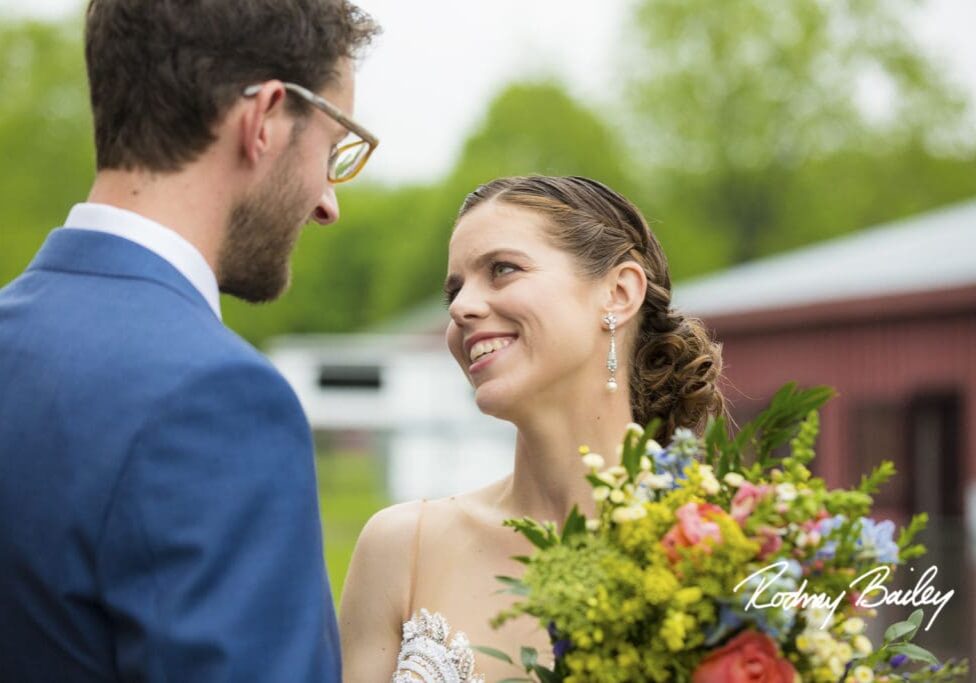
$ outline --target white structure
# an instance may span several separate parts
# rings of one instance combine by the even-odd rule
[[[394,501],[443,496],[476,488],[499,478],[511,470],[515,429],[509,424],[480,414],[473,400],[473,390],[447,350],[441,333],[434,334],[308,335],[275,338],[269,345],[268,356],[297,392],[314,432],[368,432],[376,436],[387,465],[388,496]]]

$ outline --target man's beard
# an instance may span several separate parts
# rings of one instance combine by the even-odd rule
[[[293,145],[282,157],[263,186],[253,195],[238,203],[232,210],[229,219],[225,239],[218,257],[218,281],[222,292],[253,303],[273,301],[287,290],[291,279],[290,257],[308,212],[302,201],[302,186],[294,170],[297,160],[297,145]]]

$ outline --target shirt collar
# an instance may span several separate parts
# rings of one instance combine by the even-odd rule
[[[110,205],[95,203],[79,203],[72,208],[63,227],[71,229],[86,229],[111,234],[134,242],[158,255],[179,271],[200,293],[220,320],[221,314],[218,283],[211,268],[198,249],[175,231],[136,213]]]

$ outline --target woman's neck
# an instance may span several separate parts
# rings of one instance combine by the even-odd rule
[[[593,402],[574,401],[572,406],[563,405],[556,409],[534,411],[533,415],[515,423],[518,429],[513,477],[503,491],[499,503],[515,517],[529,516],[540,521],[549,520],[561,523],[576,503],[585,514],[592,514],[594,507],[590,484],[585,480],[586,468],[582,463],[578,448],[584,445],[603,456],[607,467],[620,463],[617,450],[632,415],[626,390],[612,394],[606,391]]]

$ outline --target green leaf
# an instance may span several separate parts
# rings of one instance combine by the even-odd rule
[[[517,532],[522,534],[534,545],[541,549],[546,549],[558,544],[559,538],[555,531],[554,526],[550,523],[542,524],[527,517],[522,519],[513,519],[505,520],[504,525],[514,528]]]
[[[886,630],[884,634],[884,641],[890,643],[904,639],[910,639],[917,629],[917,626],[908,621],[902,621],[891,624]]]
[[[638,449],[634,432],[627,430],[624,440],[621,459],[621,463],[632,479],[639,471],[640,458],[642,454]]]
[[[523,646],[520,651],[520,656],[522,664],[527,671],[530,671],[536,665],[538,658],[538,654],[535,648]]]
[[[485,646],[476,645],[472,645],[471,648],[476,651],[486,655],[503,661],[509,664],[515,665],[510,656],[503,652],[497,649]]]
[[[586,529],[586,518],[580,513],[577,505],[574,505],[567,518],[563,527],[562,542],[564,542],[572,536],[585,533]]]
[[[908,548],[916,535],[926,528],[928,520],[928,515],[923,512],[913,516],[908,526],[902,529],[897,540],[898,547],[903,550]],[[899,553],[902,560],[906,559],[903,553]]]
[[[532,671],[537,675],[542,683],[560,683],[560,678],[555,672],[539,665],[532,666]]]
[[[911,643],[899,643],[888,646],[888,651],[895,654],[904,654],[912,660],[921,662],[932,665],[940,665],[939,661],[930,651]]]
[[[527,596],[530,592],[529,587],[519,579],[506,576],[495,576],[496,580],[508,587],[502,592],[522,596]]]
[[[868,494],[876,493],[880,486],[896,474],[895,466],[891,461],[885,460],[878,466],[873,469],[870,475],[862,477],[858,490],[863,493]]]

